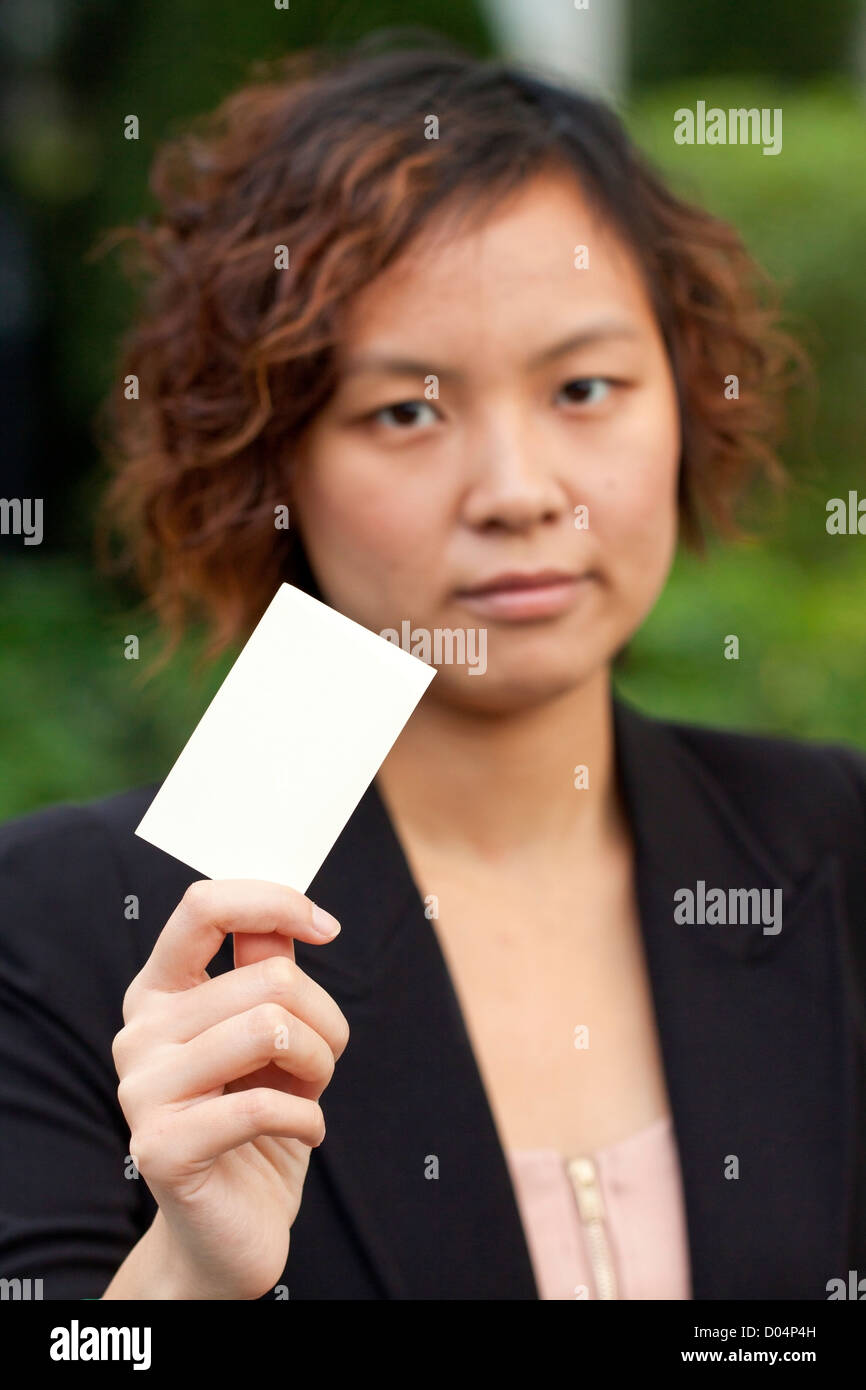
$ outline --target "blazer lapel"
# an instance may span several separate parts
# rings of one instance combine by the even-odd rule
[[[634,828],[640,912],[683,1178],[695,1299],[826,1299],[826,1281],[847,1271],[848,1176],[852,1162],[855,1064],[853,1034],[847,1023],[842,957],[844,921],[839,864],[832,855],[817,859],[805,877],[793,883],[786,866],[773,861],[724,792],[670,728],[615,703],[619,773]],[[674,919],[675,892],[696,887],[700,879],[709,889],[782,889],[782,928],[766,934],[763,925],[681,924]]]
[[[634,835],[640,917],[683,1179],[694,1298],[824,1298],[827,1279],[846,1273],[847,1174],[852,1168],[854,1059],[839,957],[843,921],[838,864],[828,856],[795,882],[770,856],[724,793],[670,728],[614,701],[617,763]],[[322,1100],[329,1133],[310,1161],[323,1167],[376,1271],[384,1297],[403,1299],[533,1299],[539,1297],[505,1159],[451,980],[421,898],[374,780],[308,892],[345,924],[341,936],[322,951],[296,942],[297,962],[335,996],[350,1021],[351,1041]],[[775,936],[754,925],[679,925],[674,920],[675,892],[702,881],[710,888],[783,889],[783,925]]]
[[[323,950],[295,943],[297,963],[336,997],[350,1024],[351,1040],[323,1097],[328,1137],[310,1158],[325,1168],[379,1277],[385,1297],[400,1299],[534,1299],[538,1294],[510,1178],[451,979],[421,897],[374,780],[308,893],[344,923],[342,934]]]

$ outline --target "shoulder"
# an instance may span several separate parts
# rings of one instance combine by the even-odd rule
[[[91,960],[98,953],[106,969],[114,961],[128,980],[140,968],[162,926],[190,882],[200,876],[135,835],[135,830],[158,787],[155,783],[94,800],[53,805],[0,824],[0,942],[32,959],[41,951],[63,960],[86,948]]]
[[[805,860],[816,848],[854,856],[863,865],[866,845],[866,752],[831,741],[807,741],[783,736],[748,734],[682,722],[667,722],[665,728],[687,756],[765,840],[772,841],[790,857]]]
[[[775,735],[751,734],[683,722],[668,722],[666,726],[673,736],[715,775],[758,799],[776,797],[781,793],[810,800],[818,792],[836,793],[856,816],[866,812],[866,752],[840,743],[801,740]]]
[[[709,755],[713,754],[751,761],[755,756],[770,761],[781,769],[787,764],[820,766],[839,752],[850,756],[859,763],[861,776],[866,774],[866,753],[843,744],[826,741],[801,739],[782,735],[749,733],[685,721],[660,721],[685,742],[699,746]]]
[[[112,845],[116,838],[132,831],[156,790],[154,786],[135,789],[92,801],[55,804],[8,820],[0,825],[0,860],[9,865],[37,864],[50,858],[53,864],[72,866],[88,860],[110,857]]]

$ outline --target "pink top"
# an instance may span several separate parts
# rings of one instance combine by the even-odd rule
[[[678,1154],[671,1119],[667,1116],[625,1139],[570,1162],[553,1149],[511,1150],[506,1155],[541,1300],[617,1298],[628,1300],[691,1300],[690,1266]]]

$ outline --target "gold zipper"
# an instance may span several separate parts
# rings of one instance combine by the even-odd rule
[[[600,1300],[618,1300],[616,1275],[605,1223],[605,1211],[601,1188],[595,1163],[591,1158],[583,1156],[569,1160],[567,1166],[577,1202],[579,1214],[584,1227],[586,1242],[594,1274],[597,1295]]]

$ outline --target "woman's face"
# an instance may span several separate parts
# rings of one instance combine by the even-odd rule
[[[432,223],[401,259],[367,286],[352,305],[337,363],[340,378],[335,394],[309,427],[293,456],[290,522],[298,529],[322,595],[338,610],[374,631],[443,636],[438,673],[426,697],[480,710],[517,710],[572,689],[607,666],[649,612],[666,580],[676,545],[680,418],[671,367],[635,261],[611,230],[595,218],[574,180],[544,173],[472,229]],[[546,570],[562,576],[555,585],[472,594],[505,575],[537,577]]]

